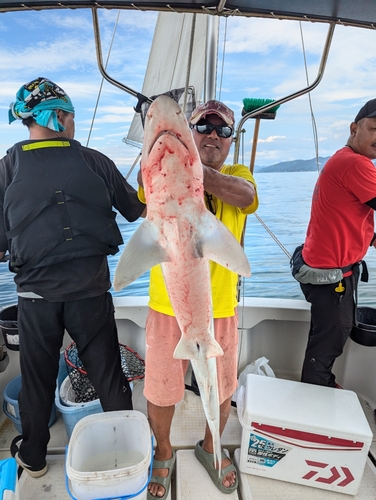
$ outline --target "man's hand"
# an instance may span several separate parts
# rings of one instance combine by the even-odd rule
[[[140,168],[137,174],[137,180],[138,184],[142,187],[144,187],[143,184],[141,169],[142,168]]]
[[[9,254],[5,255],[7,253],[5,252],[0,252],[0,262],[5,262],[9,261],[10,257],[10,255]]]

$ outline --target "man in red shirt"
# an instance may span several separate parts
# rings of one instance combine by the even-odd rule
[[[326,270],[342,270],[343,278],[339,281],[323,284],[319,280],[314,283],[299,283],[307,301],[311,303],[311,323],[308,342],[302,372],[302,381],[319,385],[336,387],[335,378],[332,369],[335,359],[342,354],[346,342],[352,330],[356,309],[355,300],[360,264],[370,245],[376,246],[374,230],[374,210],[376,210],[376,169],[371,160],[376,159],[376,98],[369,101],[361,108],[354,121],[350,125],[350,136],[345,147],[336,152],[327,162],[321,172],[316,184],[312,199],[311,215],[302,254],[304,262],[312,268]]]

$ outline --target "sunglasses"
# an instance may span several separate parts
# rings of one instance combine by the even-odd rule
[[[200,125],[198,124],[194,125],[190,124],[191,129],[194,129],[201,134],[209,135],[210,134],[215,130],[218,137],[224,138],[228,138],[232,136],[233,132],[233,130],[231,127],[227,126],[208,124],[204,124]]]

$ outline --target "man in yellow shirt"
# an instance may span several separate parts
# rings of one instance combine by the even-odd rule
[[[188,365],[188,360],[174,359],[173,353],[181,336],[167,292],[160,265],[151,269],[149,312],[146,325],[146,365],[144,394],[148,402],[149,421],[157,442],[154,458],[153,473],[148,492],[148,500],[167,498],[175,456],[170,440],[170,432],[175,406],[184,396],[184,378]],[[219,101],[212,100],[194,109],[190,121],[190,126],[203,165],[205,197],[207,207],[232,233],[239,242],[241,237],[247,215],[256,211],[258,203],[255,181],[248,168],[243,165],[223,165],[231,146],[235,121],[233,111]],[[237,314],[237,275],[214,262],[210,262],[215,337],[225,354],[217,359],[218,386],[220,401],[220,435],[224,429],[230,413],[232,396],[237,386],[238,319]],[[212,436],[207,425],[205,437],[196,444],[195,455],[205,467],[216,486],[224,493],[231,493],[237,488],[238,480],[235,467],[230,459],[222,453],[221,478],[213,466],[213,455]]]

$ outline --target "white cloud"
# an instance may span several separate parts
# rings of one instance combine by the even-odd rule
[[[103,113],[110,113],[118,115],[127,116],[133,116],[134,112],[134,108],[130,106],[126,106],[119,104],[119,106],[111,105],[107,105],[101,106],[100,111]]]
[[[301,50],[302,44],[299,23],[292,21],[281,21],[252,18],[254,19],[236,17],[228,25],[226,49],[229,53],[238,52],[247,52],[261,54],[266,54],[278,47],[283,47],[284,51],[293,50]],[[304,42],[307,50],[313,53],[318,53],[320,49],[320,40],[325,29],[326,28],[318,24],[302,23],[303,35]]]
[[[100,117],[96,118],[95,122],[96,124],[111,123],[124,123],[125,121],[124,116],[123,116],[119,114],[105,114]]]
[[[60,11],[55,11],[42,11],[37,14],[31,15],[19,12],[17,15],[16,21],[19,26],[24,29],[32,30],[36,32],[44,31],[48,27],[54,27],[55,31],[55,37],[58,38],[65,29],[70,31],[75,30],[78,32],[92,32],[92,27],[91,16],[89,12],[80,11],[73,13],[66,13],[62,16]]]
[[[258,143],[270,143],[274,142],[279,139],[284,139],[287,137],[285,136],[270,136],[265,139],[258,138]],[[252,140],[251,142],[253,142]]]
[[[23,47],[13,46],[9,47],[3,46],[0,55],[0,69],[2,74],[6,73],[13,76],[13,79],[16,74],[21,85],[26,79],[20,75],[20,68],[22,68],[22,75],[26,76],[27,81],[28,75],[35,75],[36,68],[38,68],[38,72],[37,76],[43,76],[43,73],[58,72],[68,68],[70,72],[79,71],[82,66],[91,67],[91,70],[96,69],[96,61],[93,52],[93,43],[88,41],[80,41],[72,39],[68,36],[46,44],[44,41],[38,41],[30,47]],[[75,54],[74,59],[71,54]]]

